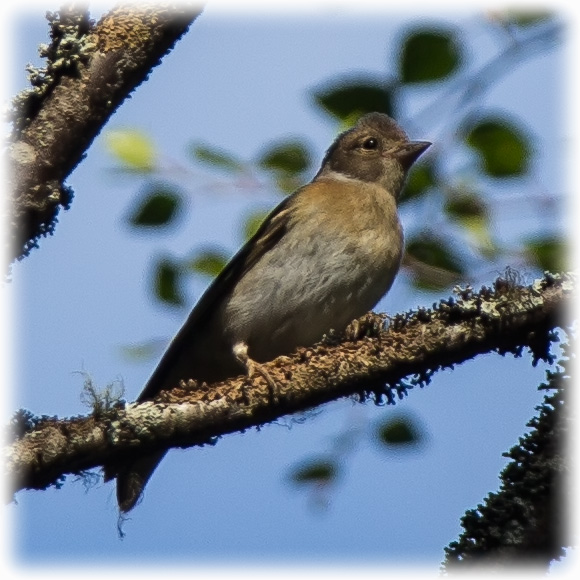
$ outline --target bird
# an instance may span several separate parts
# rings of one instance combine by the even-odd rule
[[[168,347],[137,400],[141,402],[153,399],[160,391],[177,387],[181,381],[191,379],[208,384],[237,376],[257,365],[316,343],[332,329],[340,333],[353,321],[372,309],[389,290],[399,269],[404,249],[403,233],[396,206],[409,169],[431,142],[411,140],[395,120],[383,113],[373,112],[361,116],[353,127],[339,134],[324,156],[319,170],[311,181],[283,200],[265,219],[257,231],[234,256],[205,291]],[[117,478],[117,501],[121,513],[127,513],[137,504],[150,477],[166,450],[123,462],[121,466],[105,466],[105,481]]]

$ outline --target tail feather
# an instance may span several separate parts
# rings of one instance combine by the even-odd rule
[[[138,398],[137,403],[153,399],[160,391],[177,386],[182,379],[192,378],[209,383],[222,380],[240,373],[242,369],[234,355],[220,325],[213,320],[214,313],[219,312],[219,306],[235,282],[234,268],[242,268],[245,263],[243,259],[245,255],[242,250],[239,258],[225,267],[202,297],[170,344]],[[122,513],[129,512],[138,502],[151,475],[167,451],[163,450],[121,465],[104,465],[105,482],[117,478],[117,497],[119,508]]]
[[[136,505],[143,493],[144,489],[154,470],[167,452],[166,449],[143,457],[130,464],[117,472],[116,476],[117,480],[116,489],[118,505],[121,512],[126,513],[130,511]]]

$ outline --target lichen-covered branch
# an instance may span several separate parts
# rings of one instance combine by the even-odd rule
[[[107,120],[133,89],[141,83],[187,29],[199,13],[199,3],[185,2],[167,2],[161,3],[120,5],[109,12],[96,24],[89,19],[88,12],[71,6],[49,16],[52,44],[41,47],[41,54],[48,59],[45,69],[30,69],[30,79],[33,87],[14,98],[12,116],[13,130],[7,152],[11,198],[9,253],[10,259],[23,257],[36,245],[40,237],[52,232],[60,208],[68,208],[73,193],[63,182],[84,156],[88,148]]]
[[[477,294],[470,289],[457,289],[455,298],[441,302],[432,309],[422,309],[393,317],[385,329],[383,316],[370,314],[360,321],[357,341],[331,336],[312,348],[302,349],[290,357],[281,357],[264,366],[279,388],[273,394],[262,376],[242,377],[211,385],[198,385],[191,381],[161,393],[153,402],[115,406],[106,410],[100,405],[92,416],[62,420],[46,418],[23,425],[16,441],[4,449],[5,467],[16,491],[24,488],[41,489],[58,482],[64,474],[75,473],[163,448],[212,443],[221,435],[246,429],[345,396],[393,401],[396,395],[403,396],[410,388],[428,383],[432,374],[440,369],[492,351],[519,355],[526,346],[531,350],[534,362],[540,359],[552,361],[550,349],[555,327],[569,325],[566,308],[571,302],[576,287],[573,275],[546,276],[527,287],[518,285],[514,275],[496,280],[492,288],[482,288]]]
[[[547,572],[551,561],[561,558],[564,554],[563,547],[570,546],[571,539],[565,516],[569,512],[567,504],[568,476],[573,469],[566,449],[566,443],[571,430],[572,414],[567,403],[569,391],[572,382],[570,365],[573,355],[569,345],[564,345],[566,360],[560,361],[560,371],[547,371],[548,381],[540,386],[541,389],[554,391],[545,397],[544,402],[537,408],[540,414],[527,424],[532,429],[505,456],[512,459],[500,475],[501,486],[498,492],[489,494],[483,503],[468,511],[462,519],[463,533],[445,549],[446,557],[444,568],[447,575],[485,566],[489,572],[499,573],[511,570],[517,565],[541,567]]]

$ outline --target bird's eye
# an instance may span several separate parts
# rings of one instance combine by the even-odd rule
[[[376,150],[378,147],[378,143],[377,139],[370,137],[372,138],[367,138],[362,144],[362,148],[366,150]]]

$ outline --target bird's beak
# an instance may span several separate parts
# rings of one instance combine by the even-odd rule
[[[431,144],[431,142],[423,141],[412,141],[402,144],[389,153],[400,162],[404,169],[409,169],[416,160]]]

